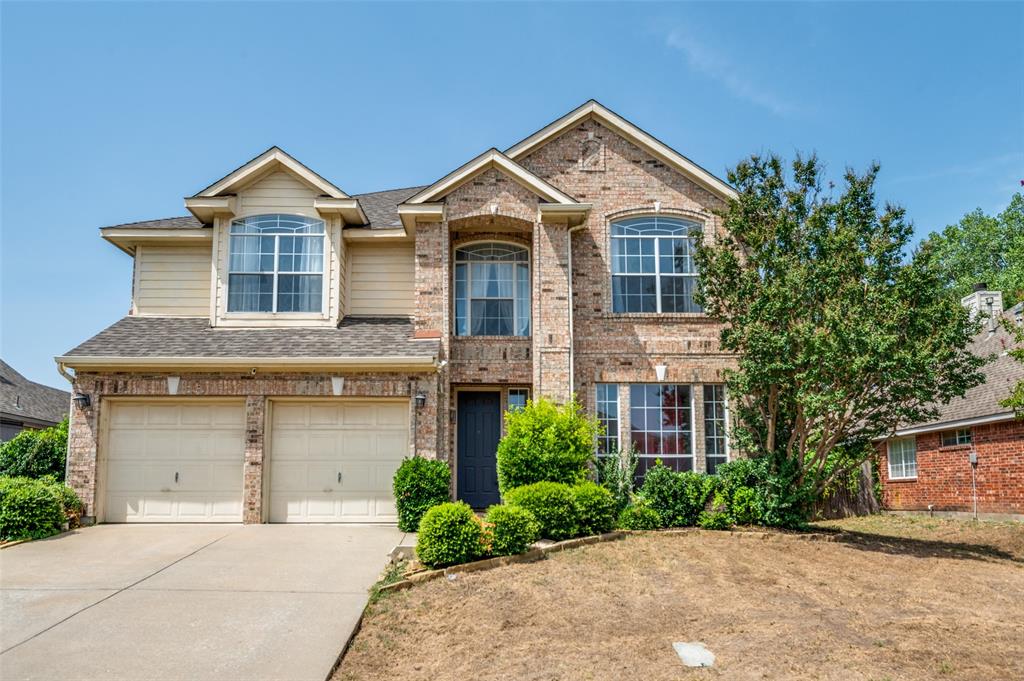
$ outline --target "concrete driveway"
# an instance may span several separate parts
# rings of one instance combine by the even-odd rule
[[[366,603],[368,590],[387,562],[387,555],[403,535],[394,527],[319,525],[103,525],[48,539],[0,550],[0,679],[144,680],[197,679],[292,680],[323,681],[330,671]]]

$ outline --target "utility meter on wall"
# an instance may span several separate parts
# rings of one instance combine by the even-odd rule
[[[975,451],[971,451],[970,453],[969,451],[969,462],[972,466],[976,466],[978,462],[977,458],[977,454]]]

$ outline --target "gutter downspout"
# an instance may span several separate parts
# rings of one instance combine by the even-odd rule
[[[568,300],[568,320],[569,342],[569,383],[570,399],[575,398],[574,373],[575,368],[574,365],[575,354],[574,349],[575,342],[574,335],[574,305],[572,253],[572,234],[576,231],[583,229],[586,225],[586,220],[580,224],[567,229],[567,256]]]

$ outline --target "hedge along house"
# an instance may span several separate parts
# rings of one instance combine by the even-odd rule
[[[975,315],[985,315],[984,328],[975,339],[971,349],[976,354],[993,360],[982,368],[986,381],[946,404],[938,405],[939,415],[933,422],[904,425],[889,439],[879,444],[883,507],[895,511],[929,511],[952,515],[981,515],[1024,519],[1024,421],[1017,418],[1011,409],[1000,404],[1024,378],[1024,367],[1007,353],[1013,346],[1013,338],[1001,323],[1021,324],[1024,320],[1024,302],[1004,313],[1001,292],[985,290],[984,284],[962,301]]]
[[[600,104],[590,101],[504,151],[488,150],[429,186],[352,196],[275,147],[185,200],[190,216],[103,228],[102,236],[134,258],[131,314],[56,360],[74,384],[68,477],[95,519],[110,522],[394,522],[391,476],[402,458],[412,454],[446,459],[453,469],[453,495],[479,508],[498,501],[495,455],[504,411],[539,395],[564,403],[573,395],[606,426],[601,453],[635,444],[644,471],[657,457],[677,470],[711,470],[729,457],[722,372],[731,362],[718,343],[720,328],[695,305],[694,239],[712,240],[720,224],[714,212],[734,193],[724,182]]]

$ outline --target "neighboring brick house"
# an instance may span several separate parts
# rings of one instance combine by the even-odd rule
[[[539,395],[564,403],[574,394],[609,430],[598,444],[603,451],[634,443],[644,468],[658,457],[676,469],[711,470],[729,457],[722,372],[731,360],[719,347],[719,327],[694,304],[694,235],[711,241],[720,225],[715,213],[734,192],[725,182],[592,100],[503,152],[491,149],[429,186],[356,195],[347,194],[275,146],[185,201],[191,216],[107,227],[102,236],[134,257],[131,314],[56,360],[75,374],[68,478],[86,504],[86,514],[101,521],[392,522],[395,517],[390,478],[402,457],[414,454],[450,461],[454,495],[479,508],[498,501],[494,455],[504,411]]]
[[[0,441],[9,440],[22,430],[46,428],[57,424],[68,415],[70,400],[70,396],[68,392],[33,382],[27,379],[0,359]]]
[[[1024,367],[1007,353],[1013,346],[1013,338],[997,320],[1020,324],[1024,303],[1003,313],[1000,292],[979,290],[964,298],[964,304],[975,312],[991,311],[985,328],[974,341],[971,349],[976,355],[993,358],[983,369],[985,381],[958,398],[938,407],[940,416],[931,422],[904,426],[879,446],[883,507],[895,511],[930,511],[957,515],[998,514],[1024,519],[1024,422],[999,403],[1008,397],[1016,384],[1024,379]]]

